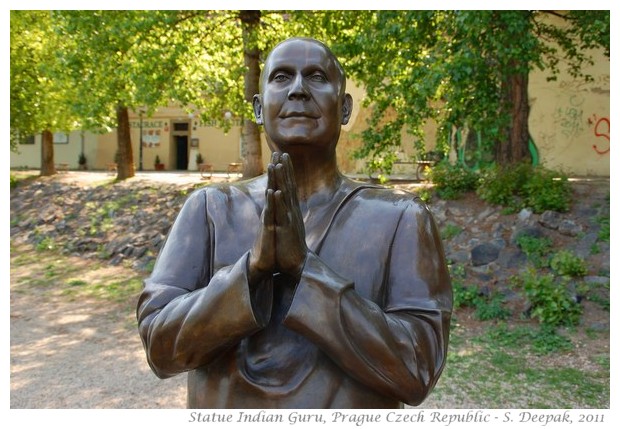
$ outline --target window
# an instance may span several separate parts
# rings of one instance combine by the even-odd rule
[[[56,144],[68,144],[69,140],[69,138],[68,134],[61,132],[55,132],[53,135],[53,143]]]
[[[189,129],[189,123],[185,122],[181,123],[174,123],[173,126],[173,131],[188,131]]]
[[[30,136],[21,137],[20,135],[19,142],[20,144],[25,145],[34,145],[35,143],[35,136],[33,135],[28,135]]]

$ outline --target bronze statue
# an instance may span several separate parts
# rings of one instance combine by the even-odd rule
[[[273,154],[266,174],[252,180],[207,186],[192,193],[177,217],[138,303],[139,330],[151,368],[161,379],[188,371],[188,408],[398,408],[404,403],[419,405],[436,383],[446,360],[453,293],[438,232],[428,208],[413,194],[352,181],[338,171],[335,151],[341,127],[350,119],[353,98],[345,92],[345,75],[340,63],[326,46],[313,39],[296,38],[283,41],[268,55],[261,79],[261,93],[253,98],[256,121],[263,125]]]

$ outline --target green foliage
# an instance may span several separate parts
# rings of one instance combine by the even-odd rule
[[[496,320],[505,319],[510,316],[510,312],[503,304],[503,295],[499,293],[495,292],[487,296],[481,294],[475,285],[467,286],[463,281],[466,277],[464,265],[449,265],[451,275],[453,292],[453,308],[456,309],[466,307],[475,308],[474,315],[478,320]]]
[[[53,238],[48,236],[40,236],[35,247],[36,251],[46,251],[53,250],[57,247]]]
[[[528,270],[527,272],[523,273],[515,280],[518,285],[522,287],[526,297],[529,301],[531,306],[530,313],[531,317],[538,319],[541,324],[553,327],[558,326],[574,326],[579,323],[582,311],[582,307],[573,298],[569,292],[568,286],[566,282],[563,278],[557,278],[551,274],[541,275],[532,270]]]
[[[588,300],[592,302],[596,303],[603,309],[609,311],[610,309],[610,299],[595,293],[592,293],[587,296]]]
[[[76,96],[74,83],[64,72],[62,63],[57,54],[67,47],[67,40],[54,34],[54,20],[50,11],[40,10],[11,10],[10,15],[10,113],[11,149],[16,150],[20,136],[34,135],[44,130],[59,131],[71,130],[75,125],[75,117],[71,109],[72,103]]]
[[[474,305],[476,309],[474,315],[479,320],[500,320],[507,319],[512,313],[504,305],[504,296],[500,293],[495,292],[487,296],[480,296],[475,300]]]
[[[523,189],[524,197],[524,206],[529,207],[536,213],[541,213],[546,210],[552,210],[560,212],[565,212],[569,209],[571,192],[569,184],[566,176],[539,166],[534,168],[530,177],[524,185]]]
[[[566,177],[560,173],[537,166],[525,163],[520,163],[515,165],[505,166],[493,166],[484,170],[481,174],[477,193],[484,200],[494,204],[502,205],[509,208],[514,212],[527,207],[531,208],[535,213],[540,213],[546,210],[564,212],[568,210],[570,202],[570,187]]]
[[[565,250],[561,250],[552,257],[550,261],[550,267],[558,274],[562,276],[581,277],[587,274],[587,266],[585,260],[575,255],[573,252]]]
[[[605,242],[610,242],[610,218],[609,214],[597,217],[597,222],[600,227],[598,234],[599,239]]]
[[[530,262],[537,268],[543,268],[548,266],[549,262],[548,255],[551,249],[552,241],[546,237],[534,237],[526,235],[521,235],[516,240],[518,245],[525,254]]]
[[[509,347],[521,350],[530,349],[536,354],[543,355],[560,352],[570,351],[573,347],[572,342],[567,338],[558,333],[556,328],[548,325],[541,325],[536,328],[529,326],[511,327],[506,323],[500,323],[488,328],[485,336],[481,338],[482,341],[504,347]]]
[[[471,286],[465,286],[460,280],[454,280],[453,283],[453,308],[472,307],[474,306],[478,297],[478,291],[475,287]]]
[[[19,181],[16,176],[15,176],[12,174],[10,174],[10,188],[11,190],[17,187],[19,183]]]
[[[423,202],[427,203],[427,204],[431,202],[432,198],[432,189],[428,187],[424,187],[424,188],[419,189],[416,193],[420,198]]]
[[[485,169],[481,172],[480,179],[480,184],[477,190],[477,194],[484,200],[490,203],[505,206],[515,209],[521,205],[520,198],[521,190],[531,174],[532,166],[525,163],[521,163],[513,166],[493,166]]]
[[[458,235],[462,232],[462,228],[452,223],[447,223],[440,231],[440,236],[442,240],[450,240]]]
[[[478,179],[477,173],[471,171],[460,165],[453,165],[446,161],[442,161],[431,168],[430,175],[431,180],[435,186],[435,190],[440,197],[444,199],[456,199],[466,192],[474,191],[477,187]]]
[[[506,83],[515,75],[528,73],[532,69],[546,70],[552,79],[560,73],[559,63],[567,64],[572,75],[587,78],[581,71],[582,67],[593,60],[585,49],[602,46],[609,53],[609,11],[575,11],[559,13],[546,11],[489,10],[411,11],[358,11],[358,20],[362,25],[337,26],[345,12],[331,13],[335,23],[327,27],[340,37],[334,46],[353,78],[363,83],[367,93],[367,103],[373,105],[372,116],[369,121],[370,129],[363,134],[363,148],[355,154],[368,160],[382,159],[382,155],[400,146],[403,129],[418,141],[425,141],[424,125],[429,120],[435,121],[439,128],[437,146],[444,151],[450,144],[447,138],[453,128],[485,131],[483,150],[493,152],[496,142],[506,141],[506,130],[518,123],[519,118],[513,118],[503,105],[511,88]],[[525,148],[528,140],[520,142]]]

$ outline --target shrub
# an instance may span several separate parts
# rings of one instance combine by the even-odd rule
[[[581,277],[587,274],[587,267],[585,261],[581,258],[575,255],[571,251],[561,250],[551,258],[550,267],[558,274],[564,276],[577,277]]]
[[[476,288],[471,286],[466,286],[459,280],[455,280],[453,283],[453,308],[455,309],[463,307],[473,307],[475,303],[478,296],[478,292]]]
[[[508,207],[513,212],[529,206],[536,214],[548,210],[563,212],[568,210],[570,203],[570,187],[564,174],[539,166],[535,167],[525,162],[510,166],[493,166],[483,171],[480,176],[480,183],[477,189],[478,195],[487,202]]]
[[[559,279],[551,274],[537,276],[535,271],[531,270],[521,275],[516,281],[522,287],[531,306],[530,312],[530,316],[539,320],[540,324],[551,326],[574,326],[578,324],[582,313],[582,309],[578,302],[571,296],[566,283],[563,279]]]
[[[440,236],[442,240],[450,240],[458,235],[462,232],[462,228],[452,223],[447,223],[440,231]]]
[[[597,216],[596,220],[600,227],[598,234],[599,239],[605,242],[610,242],[610,215],[602,215],[598,217]]]
[[[565,212],[569,209],[571,190],[566,176],[556,172],[539,167],[533,169],[532,174],[524,185],[523,192],[525,199],[525,206],[529,207],[536,213],[541,213],[547,210],[552,210],[560,212]]]
[[[541,238],[523,235],[517,238],[517,244],[526,255],[528,259],[535,267],[540,268],[547,267],[549,263],[548,258],[548,254],[551,249],[552,242],[549,238],[543,237]]]
[[[476,309],[474,314],[477,319],[482,321],[489,320],[502,320],[508,318],[511,314],[510,310],[509,310],[503,306],[504,298],[502,294],[498,293],[492,293],[489,297],[482,296],[478,296],[474,303]]]
[[[514,166],[505,167],[497,166],[493,166],[486,169],[481,173],[480,181],[480,185],[477,189],[478,195],[484,200],[492,204],[496,204],[512,208],[514,212],[522,205],[520,199],[521,190],[528,179],[532,169],[531,165],[522,163]]]
[[[460,165],[453,165],[446,161],[442,161],[435,165],[430,172],[430,177],[437,193],[442,199],[458,199],[463,193],[476,190],[478,180],[478,174],[465,168]]]

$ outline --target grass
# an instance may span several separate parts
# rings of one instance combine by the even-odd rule
[[[449,409],[456,398],[466,398],[467,407],[484,408],[541,408],[546,409],[579,408],[589,409],[609,407],[610,384],[609,353],[589,355],[589,365],[596,370],[586,370],[572,366],[577,350],[568,339],[555,333],[543,332],[527,326],[513,326],[503,322],[490,325],[478,332],[468,332],[465,327],[456,323],[451,334],[451,341],[445,370],[432,394],[433,400]]]
[[[38,246],[31,248],[22,245],[18,246],[11,245],[11,292],[28,293],[35,291],[49,296],[58,295],[72,300],[87,298],[116,303],[135,303],[134,299],[141,290],[145,274],[122,267],[112,267],[100,261],[73,257],[63,255],[58,251]]]
[[[610,365],[609,350],[593,349],[586,344],[576,347],[570,338],[578,329],[566,330],[561,335],[554,331],[539,330],[537,324],[511,321],[477,322],[474,327],[467,323],[458,323],[475,309],[456,310],[453,322],[446,368],[428,401],[442,408],[608,408],[610,400]],[[11,244],[11,292],[37,295],[36,299],[83,300],[89,305],[110,307],[112,318],[117,310],[120,314],[119,325],[128,331],[135,330],[135,299],[141,288],[144,274],[123,266],[112,267],[101,261],[64,255],[56,250],[37,250],[33,247]],[[586,341],[608,341],[609,331],[586,331]],[[573,364],[577,357],[588,360],[587,368],[581,368]]]

